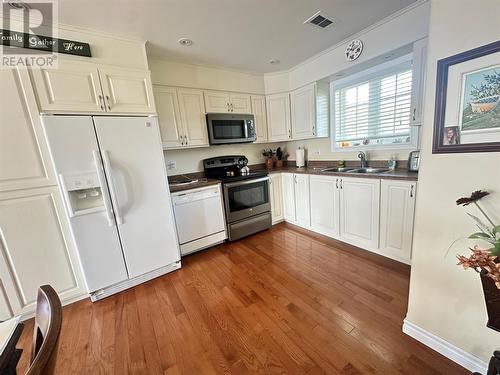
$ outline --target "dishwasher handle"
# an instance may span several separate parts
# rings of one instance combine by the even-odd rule
[[[214,190],[200,192],[188,193],[172,196],[172,200],[174,205],[180,205],[207,199],[218,198],[220,197],[220,193],[218,189],[212,189]]]

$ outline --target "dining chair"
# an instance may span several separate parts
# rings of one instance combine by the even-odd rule
[[[38,290],[34,329],[33,344],[30,362],[30,366],[25,375],[49,375],[53,374],[56,361],[58,342],[61,330],[62,320],[62,306],[59,297],[53,288],[49,285],[43,285]]]

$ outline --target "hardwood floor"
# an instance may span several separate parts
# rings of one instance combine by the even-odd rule
[[[402,333],[401,329],[407,306],[409,275],[409,268],[403,265],[287,224],[280,224],[269,230],[236,242],[222,245],[183,258],[182,269],[129,290],[95,303],[85,300],[65,307],[56,374],[62,374],[290,374],[468,374],[465,370]],[[24,350],[17,372],[23,374],[27,366],[32,336],[32,321],[28,321],[19,344]]]

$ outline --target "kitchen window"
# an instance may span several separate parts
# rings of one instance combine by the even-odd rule
[[[365,149],[386,147],[390,148],[394,147],[407,148],[415,147],[418,139],[418,131],[412,124],[412,97],[413,79],[411,59],[401,63],[399,59],[397,64],[387,63],[363,72],[332,83],[332,120],[333,124],[332,129],[333,149],[347,149],[360,148]]]

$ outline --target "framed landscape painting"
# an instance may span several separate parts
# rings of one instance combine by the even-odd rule
[[[438,62],[434,132],[433,153],[481,152],[494,151],[500,151],[500,40],[493,43],[440,60]]]

